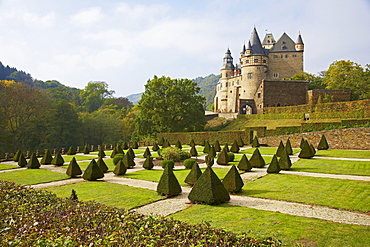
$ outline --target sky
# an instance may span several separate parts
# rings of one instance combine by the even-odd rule
[[[276,40],[285,32],[295,41],[300,33],[305,44],[304,71],[314,74],[326,70],[332,62],[339,60],[351,60],[364,66],[370,63],[370,0],[231,0],[189,0],[185,1],[171,0],[37,0],[0,0],[0,60],[3,64],[30,73],[36,80],[56,80],[65,85],[82,89],[91,81],[105,81],[116,98],[145,91],[144,85],[155,75],[176,78],[193,78],[219,73],[226,50],[229,47],[236,63],[244,43],[248,41],[253,28],[257,28],[261,41],[267,32],[271,32]]]

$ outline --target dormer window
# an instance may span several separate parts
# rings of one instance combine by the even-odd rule
[[[282,45],[282,50],[286,50],[287,48],[288,47],[284,45],[283,47]]]

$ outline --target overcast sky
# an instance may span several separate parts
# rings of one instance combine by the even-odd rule
[[[261,40],[267,31],[272,32],[276,40],[285,32],[295,41],[300,31],[305,45],[305,71],[311,73],[326,70],[332,61],[345,59],[354,61],[363,65],[370,63],[370,0],[217,0],[189,0],[185,1],[173,0],[131,0],[0,0],[0,61],[4,64],[28,72],[35,78],[42,80],[57,80],[63,84],[83,89],[89,81],[106,81],[110,89],[115,91],[115,97],[124,96],[144,91],[146,81],[156,75],[165,75],[174,78],[194,78],[219,73],[225,51],[229,47],[234,58],[234,62],[238,60],[243,44],[249,40],[252,29],[256,27]]]

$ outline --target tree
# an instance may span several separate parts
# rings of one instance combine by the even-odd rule
[[[320,76],[314,76],[316,75],[305,72],[301,72],[297,74],[296,74],[291,77],[292,80],[297,80],[308,81],[309,83],[309,88],[310,90],[317,89],[325,89],[325,86],[322,81],[323,74],[322,72],[318,75]]]
[[[138,105],[140,111],[139,112],[135,120],[137,124],[135,130],[135,138],[150,136],[154,137],[156,133],[167,132],[197,131],[202,130],[206,122],[204,116],[203,104],[204,98],[198,94],[199,90],[195,82],[187,79],[172,79],[169,77],[160,77],[154,76],[153,80],[149,80],[145,86],[145,90]]]
[[[353,100],[370,98],[370,74],[369,65],[365,65],[365,69],[358,64],[349,60],[342,60],[333,62],[330,66],[328,70],[324,73],[323,82],[326,86],[327,89],[349,89],[352,91],[351,98]]]
[[[106,98],[110,97],[114,92],[115,91],[108,90],[108,84],[105,82],[89,82],[88,84],[81,93],[81,97],[82,103],[86,111],[91,112],[95,111],[100,108],[103,104]]]

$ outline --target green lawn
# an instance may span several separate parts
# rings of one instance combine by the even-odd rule
[[[319,159],[301,159],[294,163],[291,169],[293,171],[313,172],[320,173],[340,174],[355,175],[363,175],[370,176],[370,161],[357,161],[341,160]]]
[[[66,174],[54,172],[42,169],[28,169],[24,170],[14,171],[4,173],[0,173],[0,180],[2,180],[14,182],[18,184],[25,185],[30,185],[49,182],[61,180],[69,178]]]
[[[227,163],[230,165],[235,165],[237,166],[242,157],[243,154],[234,154],[235,156],[234,161]],[[263,156],[264,162],[265,160],[266,165],[270,163],[272,159],[272,156]],[[246,155],[249,161],[249,159],[253,156],[250,154],[246,154]],[[216,163],[216,160],[215,161]]]
[[[268,174],[262,178],[245,184],[240,195],[283,200],[288,201],[309,203],[338,208],[362,211],[366,212],[370,210],[370,182],[325,178],[303,177],[305,176],[278,174]]]
[[[315,155],[318,156],[334,157],[353,158],[361,158],[370,159],[370,151],[354,150],[318,150]]]
[[[4,170],[11,169],[19,168],[19,166],[12,165],[6,164],[1,164],[0,162],[0,170]]]
[[[74,156],[76,160],[76,161],[89,160],[96,159],[100,158],[98,156],[84,155],[64,155],[62,156],[65,162],[69,162],[71,161]]]
[[[121,208],[130,209],[155,201],[162,199],[163,197],[158,195],[157,191],[146,190],[148,189],[136,188],[112,183],[108,183],[103,181],[96,181],[92,182],[88,181],[84,181],[79,183],[61,186],[57,187],[49,188],[45,189],[54,193],[59,197],[65,198],[71,196],[71,190],[74,189],[75,190],[79,200],[84,201],[88,201],[93,200],[106,205],[109,206]]]
[[[125,174],[124,176],[128,178],[139,179],[157,182],[159,182],[161,176],[163,172],[163,170],[155,169],[153,170],[144,170]],[[187,185],[184,181],[186,177],[189,173],[191,169],[182,169],[178,170],[174,170],[174,173],[176,177],[181,185]],[[229,166],[225,168],[213,168],[214,171],[220,179],[223,179],[226,174],[229,170]],[[204,172],[205,168],[201,168],[202,172]]]
[[[203,205],[194,205],[169,217],[194,224],[204,222],[210,222],[211,226],[218,228],[222,228],[226,230],[241,233],[247,233],[252,237],[267,237],[272,236],[283,241],[286,246],[327,246],[370,246],[370,227],[364,226],[341,224],[318,219],[293,216],[276,212],[272,212],[236,206],[232,206],[225,204],[215,206]]]
[[[108,171],[113,171],[115,167],[115,165],[113,163],[113,159],[111,158],[107,159],[104,159],[104,161],[108,167]],[[82,170],[84,171],[90,163],[92,161],[84,161],[82,162],[77,162],[81,169]],[[68,169],[67,168],[69,164],[65,164],[62,166],[61,167]],[[97,161],[97,159],[94,160]]]

